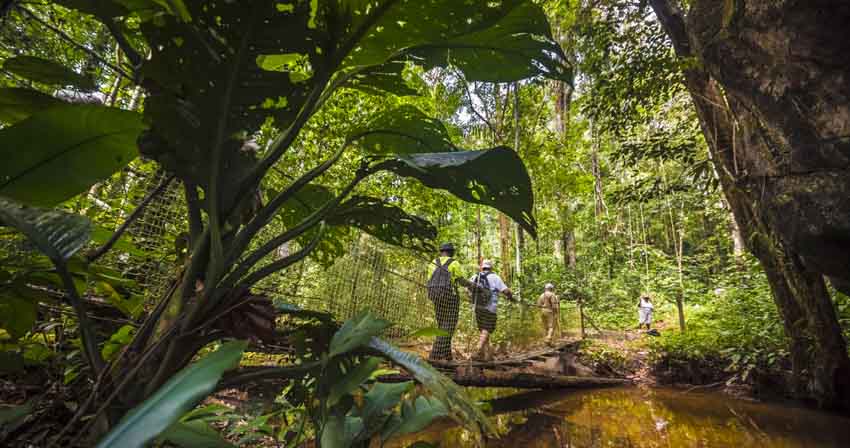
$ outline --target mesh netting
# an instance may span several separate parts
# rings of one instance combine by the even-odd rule
[[[266,278],[253,288],[276,301],[284,301],[307,309],[328,312],[340,322],[366,310],[392,323],[385,336],[434,360],[460,360],[476,358],[508,357],[578,328],[579,317],[575,307],[565,302],[559,306],[560,313],[543,314],[534,297],[529,300],[499,298],[497,306],[491,306],[490,300],[473,297],[465,287],[454,285],[450,288],[428,290],[427,284],[435,267],[435,260],[419,253],[386,244],[361,234],[329,267],[308,259]],[[167,188],[150,202],[142,214],[128,229],[123,239],[131,242],[132,246],[117,246],[98,262],[119,272],[124,277],[134,280],[130,293],[143,296],[149,302],[159,298],[176,275],[179,246],[185,243],[187,229],[185,200],[180,182],[171,182]],[[91,205],[89,210],[76,210],[92,217],[96,223],[113,223],[108,226],[100,225],[108,237],[144,198],[161,184],[165,174],[143,175],[128,168],[88,193]],[[0,234],[0,254],[6,262],[21,261],[38,256],[33,247],[14,233]],[[269,254],[259,265],[288,256],[299,248],[297,243],[288,243]],[[471,280],[477,269],[474,264],[459,257],[460,276]],[[256,247],[283,230],[269,227],[261,232],[251,247]],[[437,336],[432,333],[412,338],[411,333],[428,328],[438,328],[449,334]],[[486,340],[481,339],[483,329],[487,334]]]

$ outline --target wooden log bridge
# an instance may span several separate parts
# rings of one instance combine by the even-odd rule
[[[551,347],[527,352],[510,358],[491,361],[430,361],[433,365],[446,374],[459,385],[470,387],[506,387],[522,389],[554,389],[573,388],[577,389],[613,387],[629,384],[628,380],[620,378],[566,375],[550,373],[539,373],[526,371],[536,363],[544,363],[550,359],[559,357],[564,353],[575,349],[579,341],[566,341]],[[381,376],[377,379],[382,382],[399,382],[415,380],[410,376],[403,374]]]

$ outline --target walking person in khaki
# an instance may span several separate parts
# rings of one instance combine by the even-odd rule
[[[538,298],[537,306],[541,308],[541,313],[544,330],[546,334],[546,343],[551,344],[556,327],[559,321],[559,298],[554,292],[554,285],[548,282],[544,288],[544,293]]]

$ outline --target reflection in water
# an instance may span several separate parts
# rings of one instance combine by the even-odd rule
[[[574,447],[578,448],[621,447],[850,447],[850,419],[783,405],[753,403],[729,398],[721,395],[703,394],[664,389],[619,388],[581,391],[539,392],[495,400],[490,407],[501,437],[485,442],[487,447]],[[476,446],[469,433],[443,422],[416,436],[415,440],[425,440],[443,447]],[[487,400],[496,393],[492,390],[469,391],[478,399]]]

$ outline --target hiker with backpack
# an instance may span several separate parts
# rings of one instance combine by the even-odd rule
[[[452,338],[457,325],[458,319],[460,300],[456,287],[456,283],[466,284],[459,263],[453,258],[455,251],[453,244],[445,243],[440,246],[440,256],[431,262],[431,274],[426,285],[429,299],[433,302],[436,320],[438,328],[448,333],[448,336],[436,336],[429,358],[431,360],[443,360],[450,361],[452,357]]]
[[[492,351],[489,343],[490,335],[496,330],[498,297],[500,293],[505,295],[509,300],[513,298],[512,292],[498,275],[492,271],[492,261],[484,260],[481,266],[481,271],[470,279],[469,290],[473,305],[475,314],[476,323],[480,333],[479,341],[476,352],[472,358],[480,360],[492,360]]]

